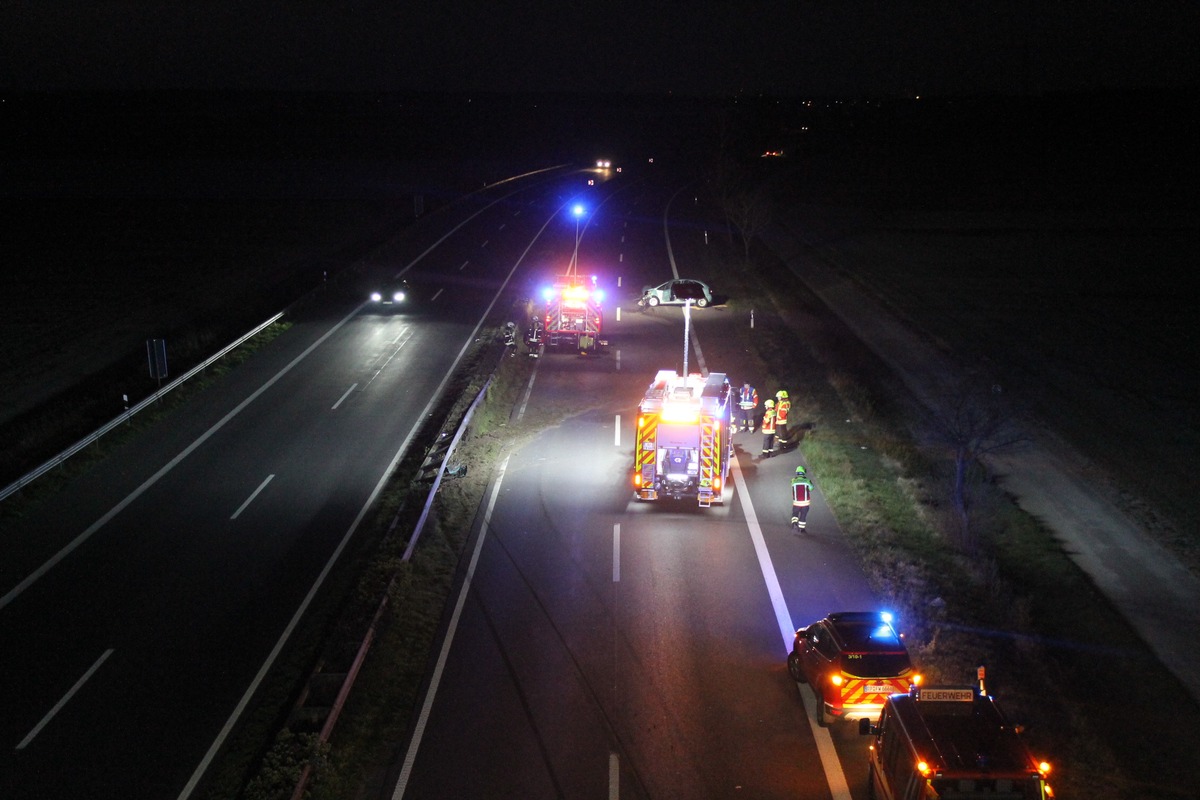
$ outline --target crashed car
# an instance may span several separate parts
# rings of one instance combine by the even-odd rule
[[[661,305],[684,305],[690,300],[694,306],[702,308],[712,305],[713,297],[710,287],[702,281],[691,279],[675,279],[656,286],[647,286],[643,288],[638,304],[644,307],[655,307]]]

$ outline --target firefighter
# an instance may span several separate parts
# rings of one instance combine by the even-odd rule
[[[756,411],[759,401],[756,389],[748,382],[744,382],[739,394],[739,401],[738,405],[742,423],[742,431],[754,432],[756,421]]]
[[[792,494],[791,525],[797,532],[805,530],[806,525],[806,519],[810,506],[811,499],[812,485],[803,466],[797,466],[791,482]]]
[[[775,401],[776,419],[776,432],[777,440],[781,448],[785,446],[788,442],[788,420],[791,404],[786,390],[781,390],[777,392]]]
[[[769,399],[765,403],[765,410],[762,425],[762,432],[764,436],[761,455],[765,458],[771,457],[774,453],[775,431],[775,424],[776,414],[773,400]]]

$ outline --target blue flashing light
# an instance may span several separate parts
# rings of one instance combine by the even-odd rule
[[[884,623],[891,624],[894,618],[892,613],[887,611],[880,612],[880,618]]]
[[[604,299],[604,291],[600,289],[597,289],[592,292],[592,297],[593,301],[597,304],[601,303]]]
[[[553,287],[544,287],[541,293],[543,298],[546,302],[550,302],[555,296],[555,291]]]
[[[584,205],[576,203],[572,208],[572,212],[574,216],[578,217],[582,216],[585,212]]]

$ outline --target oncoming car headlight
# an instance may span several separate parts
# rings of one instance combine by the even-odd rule
[[[377,292],[373,292],[369,298],[374,302],[379,302],[383,299],[381,293]]]

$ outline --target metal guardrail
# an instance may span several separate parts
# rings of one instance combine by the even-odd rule
[[[379,602],[370,624],[359,645],[352,663],[343,675],[335,700],[325,716],[318,738],[321,744],[328,742],[373,642],[379,625],[388,604],[391,591],[399,573],[396,569],[392,574]],[[436,471],[436,476],[427,494],[421,513],[412,533],[401,562],[409,561],[437,497],[441,482],[456,448],[467,429],[477,408],[485,398],[494,377],[494,372],[484,384],[458,424],[456,432],[441,458]],[[290,800],[302,800],[313,773],[312,761],[308,760],[304,765]],[[400,517],[398,511],[388,530],[394,530]],[[292,711],[298,709],[303,702],[303,698]],[[309,677],[310,683],[317,672]]]
[[[64,450],[51,459],[0,491],[0,501],[4,500],[48,472],[62,465],[67,459],[83,450],[120,425],[127,422],[136,414],[162,399],[167,394],[210,366],[224,356],[280,319],[284,312],[279,312],[164,387],[159,388],[154,393],[92,433]]]

